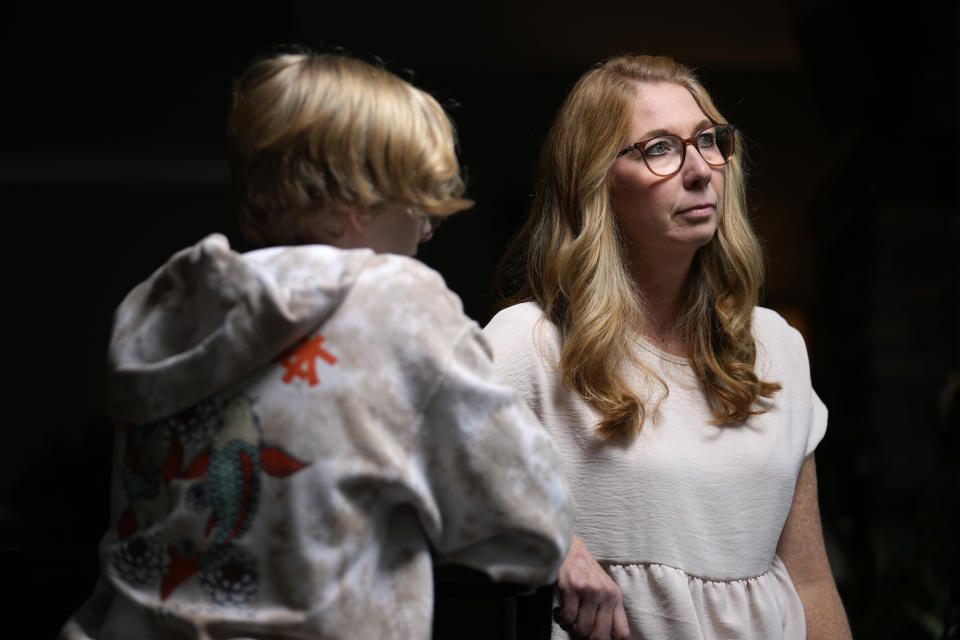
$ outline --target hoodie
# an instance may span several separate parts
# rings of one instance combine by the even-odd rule
[[[496,580],[536,585],[552,582],[569,544],[573,515],[558,453],[552,440],[514,391],[497,380],[486,340],[436,272],[409,258],[318,245],[270,248],[243,254],[232,251],[223,235],[213,235],[180,252],[127,295],[116,312],[107,365],[107,407],[116,427],[110,527],[100,543],[101,577],[91,598],[66,622],[62,638],[430,638],[433,601],[432,557],[483,571]]]

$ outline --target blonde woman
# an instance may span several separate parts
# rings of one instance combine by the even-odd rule
[[[559,444],[577,507],[574,542],[559,574],[553,638],[849,638],[849,630],[825,553],[818,512],[814,451],[826,428],[826,409],[811,387],[803,338],[773,311],[756,306],[762,278],[761,252],[746,216],[739,139],[690,70],[668,58],[623,55],[587,71],[570,92],[547,137],[532,211],[514,247],[525,256],[519,291],[486,328],[500,374],[520,391]]]
[[[97,590],[63,628],[63,638],[274,638],[429,639],[433,598],[431,556],[481,570],[497,580],[534,584],[551,582],[569,545],[572,516],[555,446],[523,402],[495,378],[487,343],[438,274],[408,257],[430,230],[428,216],[445,216],[467,207],[455,153],[453,127],[436,100],[383,69],[340,55],[289,54],[255,63],[238,82],[228,130],[240,227],[256,251],[237,253],[217,234],[179,252],[128,295],[117,310],[108,359],[108,409],[117,424],[111,525],[101,543],[102,574]]]

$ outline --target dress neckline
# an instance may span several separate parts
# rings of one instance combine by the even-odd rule
[[[661,349],[650,342],[645,338],[637,335],[634,339],[637,345],[659,358],[669,362],[686,366],[691,366],[690,359],[685,357],[669,353]]]

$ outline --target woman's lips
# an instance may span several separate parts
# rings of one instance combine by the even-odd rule
[[[689,218],[706,218],[713,214],[715,206],[711,204],[700,204],[680,211],[677,214]]]

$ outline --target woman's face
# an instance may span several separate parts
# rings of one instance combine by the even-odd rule
[[[688,144],[684,161],[678,173],[668,177],[657,176],[648,169],[639,152],[634,150],[618,158],[610,170],[610,180],[614,211],[625,240],[631,262],[654,266],[672,258],[685,257],[689,259],[698,248],[708,243],[716,232],[722,207],[723,187],[723,167],[714,168],[707,164],[695,148]],[[680,85],[666,82],[640,84],[634,106],[628,144],[663,133],[670,133],[686,139],[711,123],[687,89]]]

